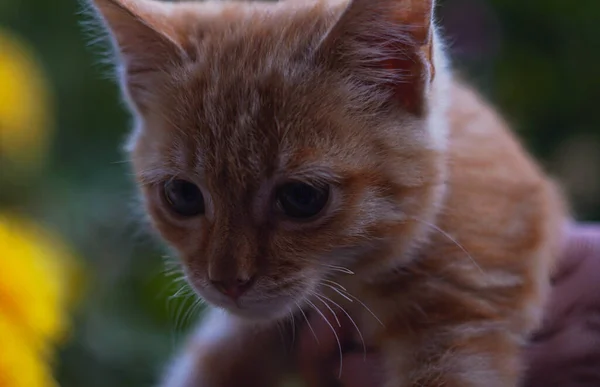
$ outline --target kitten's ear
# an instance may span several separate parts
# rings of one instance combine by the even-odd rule
[[[433,12],[436,0],[351,0],[338,22],[329,32],[319,47],[320,53],[330,65],[339,71],[349,72],[360,81],[379,87],[387,88],[393,99],[411,113],[423,114],[427,89],[435,74],[433,59]]]
[[[192,52],[187,45],[185,28],[174,19],[173,5],[152,0],[92,0],[93,7],[104,23],[111,37],[120,60],[121,72],[123,86],[138,107],[143,106],[150,90],[155,89],[160,77],[165,69],[182,64],[191,58]]]

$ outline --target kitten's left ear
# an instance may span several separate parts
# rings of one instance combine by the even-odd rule
[[[422,114],[424,110],[425,94],[435,75],[435,69],[433,61],[433,13],[436,0],[351,0],[338,22],[329,32],[319,47],[318,55],[326,60],[335,70],[350,74],[359,81],[384,89],[398,103],[411,113]]]
[[[110,33],[122,67],[123,86],[135,104],[143,108],[147,98],[153,89],[157,89],[157,83],[162,73],[170,67],[181,65],[193,55],[193,51],[188,47],[188,36],[182,21],[176,19],[177,5],[153,0],[92,0],[92,6],[99,15]]]

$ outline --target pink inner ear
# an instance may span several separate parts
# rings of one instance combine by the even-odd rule
[[[423,113],[423,103],[424,99],[423,92],[424,87],[423,82],[425,77],[423,76],[424,66],[425,65],[418,55],[411,55],[409,58],[403,58],[387,59],[382,64],[383,67],[392,71],[402,70],[403,76],[401,82],[395,82],[392,86],[394,90],[394,97],[400,102],[401,106],[409,112],[418,115]]]
[[[433,48],[432,35],[430,34],[427,43],[416,50],[411,52],[409,56],[402,58],[394,58],[385,60],[381,65],[386,69],[393,71],[402,70],[403,74],[406,74],[402,81],[396,83],[394,86],[396,96],[404,108],[410,112],[415,114],[419,114],[423,113],[424,92],[428,83],[433,82],[435,75],[435,67],[433,63]]]
[[[127,72],[131,74],[138,73],[143,73],[160,70],[160,66],[164,66],[172,62],[181,61],[186,55],[181,39],[182,34],[178,30],[182,25],[172,18],[172,14],[164,3],[134,0],[93,0],[97,10],[102,17],[108,30],[114,38],[118,50],[122,56]]]
[[[325,52],[337,51],[341,54],[334,63],[335,66],[345,65],[349,69],[354,69],[358,77],[362,77],[367,83],[375,83],[393,91],[393,100],[409,112],[418,115],[424,114],[426,96],[425,92],[434,75],[432,29],[432,16],[433,0],[353,0],[323,45]]]
[[[382,44],[388,47],[383,52],[391,52],[395,54],[391,57],[388,56],[383,59],[374,62],[369,67],[380,70],[383,69],[388,71],[392,74],[399,74],[399,76],[390,76],[389,81],[383,83],[393,90],[393,97],[404,109],[413,114],[418,115],[423,114],[424,102],[425,98],[424,93],[426,86],[428,75],[432,81],[433,70],[433,66],[430,55],[423,55],[423,51],[429,53],[431,49],[431,44],[421,47],[408,39],[405,43]],[[378,45],[382,45],[381,42],[372,41],[368,44]]]

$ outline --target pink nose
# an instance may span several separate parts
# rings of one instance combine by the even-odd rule
[[[228,280],[223,280],[219,281],[211,280],[211,282],[216,289],[227,296],[235,300],[239,298],[242,294],[248,290],[252,284],[253,278],[244,279],[238,278]]]

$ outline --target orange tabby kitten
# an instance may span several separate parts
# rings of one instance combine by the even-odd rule
[[[562,223],[566,217],[559,194],[494,112],[475,93],[454,78],[447,65],[442,42],[432,21],[434,0],[387,0],[247,2],[219,1],[165,3],[148,0],[95,0],[93,4],[107,26],[118,52],[122,88],[137,122],[128,149],[153,225],[181,257],[187,279],[200,296],[214,306],[185,351],[166,376],[164,387],[276,386],[290,363],[276,325],[320,308],[350,315],[367,345],[381,351],[387,386],[425,387],[518,386],[521,367],[518,349],[540,321],[550,271],[557,255]],[[317,379],[308,382],[316,386],[331,382]]]

